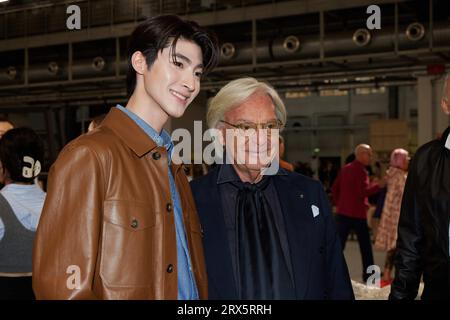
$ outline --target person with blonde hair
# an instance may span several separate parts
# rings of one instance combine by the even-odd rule
[[[219,91],[219,92],[210,102],[206,117],[209,128],[219,128],[224,126],[223,120],[225,113],[226,113],[249,98],[253,94],[259,92],[263,92],[269,96],[273,103],[276,120],[277,119],[283,127],[286,123],[287,116],[286,109],[283,102],[273,87],[264,82],[260,82],[253,78],[249,77],[245,78],[241,78],[230,82]]]
[[[379,224],[375,241],[375,246],[376,248],[387,252],[381,286],[389,285],[392,281],[391,275],[393,268],[393,259],[395,254],[395,250],[397,238],[397,230],[402,197],[407,175],[407,171],[409,163],[409,154],[407,150],[399,148],[392,151],[390,159],[390,166],[386,173],[387,187],[387,191],[381,216],[380,224]]]
[[[325,192],[321,183],[279,167],[270,174],[267,169],[277,162],[278,142],[278,133],[286,123],[286,110],[283,102],[274,88],[253,78],[240,78],[225,85],[211,101],[207,113],[208,126],[220,130],[219,140],[225,150],[226,163],[218,165],[206,175],[190,182],[204,234],[203,242],[208,273],[208,290],[210,299],[354,299],[349,276]],[[236,137],[243,141],[233,144]],[[268,153],[275,156],[263,157]]]

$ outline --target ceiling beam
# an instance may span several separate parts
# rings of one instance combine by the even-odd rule
[[[294,1],[284,1],[267,4],[229,9],[211,12],[200,13],[182,16],[184,18],[195,20],[200,24],[205,26],[209,26],[281,17],[306,14],[317,12],[358,7],[365,7],[373,4],[373,0],[337,0],[333,1],[325,0],[298,0]],[[122,37],[129,36],[137,24],[133,23],[113,24],[100,27],[92,27],[77,31],[77,30],[31,36],[0,41],[0,52],[28,48],[48,46],[65,44],[70,42],[74,43],[79,42]],[[386,4],[410,1],[411,0],[378,0],[376,5],[381,5]],[[365,10],[360,14],[366,14]]]

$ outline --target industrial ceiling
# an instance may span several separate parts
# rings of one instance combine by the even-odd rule
[[[195,1],[115,0],[75,0],[71,1],[12,1],[0,7],[0,108],[62,107],[72,105],[121,102],[126,98],[125,87],[127,37],[138,23],[147,17],[163,13],[174,13],[196,21],[212,29],[217,33],[221,43],[221,58],[219,67],[202,81],[202,89],[210,94],[231,79],[244,75],[250,75],[270,82],[280,91],[304,91],[332,88],[342,89],[369,86],[405,85],[414,83],[416,75],[448,66],[450,58],[450,13],[444,9],[447,0],[377,1],[381,15],[381,29],[369,30],[366,24],[368,17],[367,8],[373,1],[356,0],[338,1],[313,0],[271,1],[239,1],[199,0]],[[77,4],[81,10],[81,30],[66,30],[67,6]]]

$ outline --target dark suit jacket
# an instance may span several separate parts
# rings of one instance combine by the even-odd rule
[[[285,222],[292,263],[297,299],[354,299],[353,292],[347,268],[337,234],[334,222],[326,195],[320,183],[299,174],[286,171],[279,168],[288,174],[273,176],[274,181]],[[232,267],[231,254],[228,243],[223,212],[221,206],[221,199],[218,191],[217,178],[220,165],[205,176],[190,182],[204,234],[203,241],[208,277],[209,299],[238,299],[236,285]],[[319,214],[314,217],[312,206],[316,206],[319,210]]]

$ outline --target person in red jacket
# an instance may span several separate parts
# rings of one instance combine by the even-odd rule
[[[366,168],[370,163],[372,158],[372,150],[370,146],[366,144],[360,144],[355,149],[355,160],[343,167],[340,172],[332,187],[332,194],[334,203],[336,206],[338,233],[341,241],[343,251],[351,228],[356,232],[362,258],[363,270],[363,280],[365,283],[369,275],[366,268],[374,264],[371,241],[367,222],[368,196],[377,193],[383,185],[384,181],[374,184],[370,184],[368,174]]]

